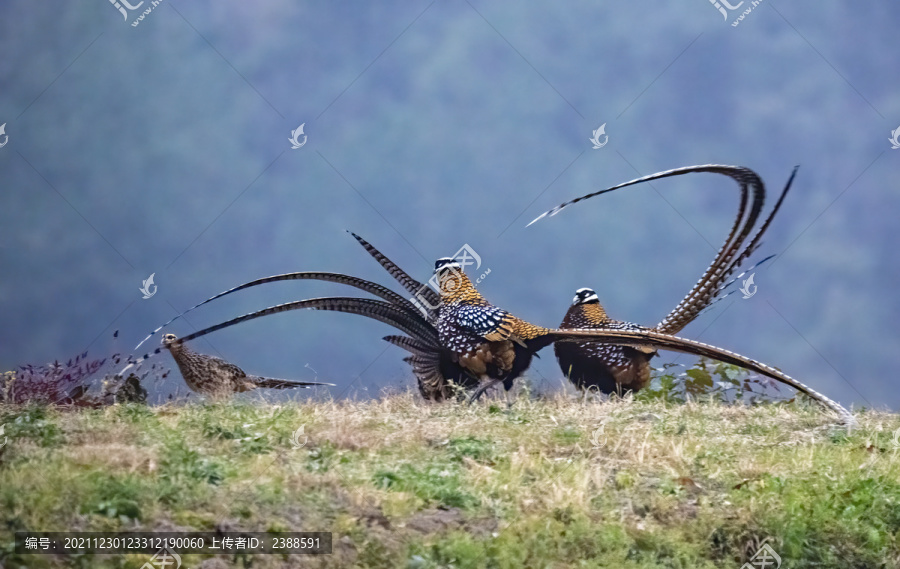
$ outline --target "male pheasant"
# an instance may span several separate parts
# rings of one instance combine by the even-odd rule
[[[572,200],[557,207],[537,218],[554,215],[567,206],[597,195],[642,182],[673,176],[698,172],[709,172],[727,175],[737,181],[740,187],[741,197],[738,213],[728,236],[713,261],[689,293],[653,330],[674,335],[692,321],[720,295],[733,281],[725,282],[747,258],[759,247],[760,240],[780,207],[792,183],[796,170],[792,174],[772,211],[748,244],[744,244],[759,216],[765,199],[765,185],[756,173],[746,167],[707,165],[676,169],[647,176]],[[591,342],[575,343],[556,343],[554,349],[562,372],[578,389],[596,389],[603,393],[622,393],[629,390],[637,391],[649,384],[651,367],[649,361],[657,352],[644,346],[625,346],[603,345]],[[561,329],[578,328],[603,329],[633,329],[636,325],[609,318],[593,290],[584,288],[578,290],[560,326]],[[748,190],[752,190],[752,202],[748,212]]]
[[[555,342],[554,349],[557,360],[564,375],[578,388],[584,390],[594,388],[605,394],[616,393],[620,395],[629,390],[635,392],[646,386],[649,381],[651,367],[649,362],[657,353],[656,349],[643,345],[620,345],[591,342]],[[560,329],[610,329],[639,330],[643,328],[632,323],[615,320],[608,317],[595,292],[587,287],[577,290],[571,306],[560,325]]]

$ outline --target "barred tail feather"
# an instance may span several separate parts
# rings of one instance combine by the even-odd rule
[[[616,344],[639,343],[647,344],[659,349],[675,351],[706,357],[756,372],[788,385],[805,394],[826,408],[838,414],[847,425],[855,424],[855,420],[850,412],[838,403],[808,386],[772,367],[733,352],[707,344],[653,331],[613,330],[557,330],[552,333],[557,340],[579,340],[592,339],[599,342]]]
[[[774,207],[750,241],[737,256],[731,255],[727,258],[715,260],[710,267],[694,288],[681,302],[656,328],[662,332],[672,334],[676,333],[693,320],[713,303],[719,296],[735,279],[723,285],[724,281],[729,278],[746,259],[758,248],[761,239],[779,210],[791,186],[799,167],[795,167]],[[755,224],[755,217],[752,222],[745,226],[746,230],[738,242],[740,244]],[[772,257],[762,260],[758,265]]]
[[[306,389],[316,386],[333,386],[336,384],[321,382],[308,382],[269,378],[253,376],[251,380],[257,387],[275,389],[301,388]]]
[[[723,165],[700,165],[673,169],[645,176],[602,190],[584,195],[559,205],[543,213],[529,223],[527,227],[546,217],[551,217],[556,215],[566,208],[582,201],[629,186],[664,178],[692,173],[707,172],[727,175],[737,180],[743,187],[744,183],[735,176],[735,172],[747,173],[753,176],[757,175],[750,170],[742,167]]]
[[[422,323],[420,318],[385,301],[348,297],[324,297],[286,303],[244,315],[199,331],[177,339],[174,343],[183,343],[231,326],[258,318],[293,310],[305,309],[343,312],[365,316],[390,325],[414,337],[422,337],[437,342],[437,332],[426,324]]]
[[[429,345],[410,337],[404,336],[391,335],[383,338],[387,342],[399,347],[415,355],[423,357],[436,357],[441,349],[440,345]]]
[[[555,215],[567,207],[589,198],[643,182],[692,173],[716,173],[730,177],[738,183],[740,191],[740,200],[737,214],[727,237],[715,257],[699,280],[684,298],[660,323],[657,328],[667,333],[674,333],[680,330],[695,318],[716,296],[722,283],[749,253],[745,250],[741,254],[741,249],[761,213],[765,197],[764,184],[758,175],[750,169],[738,166],[716,165],[701,165],[674,169],[646,176],[603,190],[585,195],[555,207],[532,221],[529,225],[543,218]],[[752,191],[752,198],[748,195],[748,191]]]
[[[718,291],[714,294],[714,299],[710,302],[697,313],[698,316],[706,312],[718,303],[722,301],[736,292],[735,290],[730,290],[735,283],[743,278],[746,274],[751,272],[769,260],[773,259],[775,256],[774,254],[766,257],[732,278],[727,282],[719,287]]]
[[[724,167],[717,172],[730,177],[739,184],[741,193],[741,202],[729,233],[714,259],[694,286],[670,313],[655,327],[664,333],[675,334],[696,318],[699,313],[716,297],[720,284],[728,275],[733,266],[733,260],[740,255],[741,249],[761,213],[765,198],[765,187],[760,177],[750,169],[739,167]],[[752,191],[752,202],[749,212],[745,211],[748,198],[748,189]]]
[[[441,299],[438,293],[429,287],[414,279],[376,248],[364,239],[352,232],[348,231],[381,266],[411,294],[413,299],[415,299],[420,296],[432,307],[436,307],[440,305]],[[429,320],[436,318],[437,310],[434,308],[423,307],[421,308]]]
[[[222,292],[190,308],[171,319],[145,337],[134,349],[137,349],[159,331],[191,311],[217,299],[241,290],[268,283],[290,280],[319,280],[329,282],[334,282],[354,287],[415,312],[418,310],[410,301],[391,290],[379,284],[359,278],[339,273],[321,272],[293,272],[257,279]]]

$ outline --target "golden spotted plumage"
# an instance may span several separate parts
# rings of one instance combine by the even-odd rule
[[[554,347],[555,355],[563,373],[577,388],[585,390],[594,389],[607,394],[615,393],[622,394],[628,391],[635,392],[645,387],[650,381],[650,360],[657,353],[655,348],[639,344],[620,345],[591,342],[555,342]],[[560,325],[560,329],[596,329],[642,330],[638,325],[610,319],[592,289],[579,289],[572,304]]]
[[[534,325],[490,304],[477,290],[458,264],[451,259],[442,259],[435,263],[442,303],[439,309],[437,327],[441,343],[457,355],[459,363],[467,372],[481,380],[483,385],[472,397],[477,397],[486,386],[501,381],[508,392],[514,381],[529,366],[534,353],[552,341],[549,329]]]

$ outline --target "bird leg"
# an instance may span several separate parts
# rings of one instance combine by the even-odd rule
[[[512,400],[512,395],[511,390],[507,390],[506,389],[505,394],[507,405],[507,412],[511,409],[514,402],[513,398]]]

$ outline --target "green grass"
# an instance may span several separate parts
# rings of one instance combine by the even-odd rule
[[[240,560],[222,559],[223,567],[493,567],[739,568],[766,538],[783,559],[783,567],[897,567],[900,563],[900,451],[892,433],[900,427],[900,416],[872,411],[858,413],[859,427],[849,434],[818,409],[805,404],[728,405],[718,402],[677,404],[660,398],[594,403],[562,398],[533,401],[521,396],[509,413],[496,403],[471,406],[425,404],[406,394],[367,402],[306,402],[272,405],[259,401],[159,407],[120,405],[98,410],[66,411],[37,407],[0,407],[0,422],[9,441],[0,451],[0,564],[4,567],[115,567],[140,569],[148,556],[58,557],[16,555],[11,549],[13,531],[117,531],[331,531],[334,537],[334,555],[315,557],[258,556]],[[294,449],[290,436],[303,425],[305,445]],[[197,567],[207,556],[185,555],[183,567]]]

